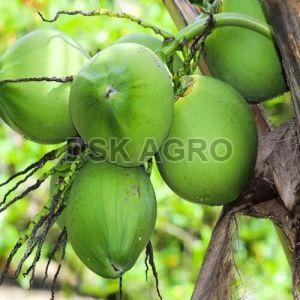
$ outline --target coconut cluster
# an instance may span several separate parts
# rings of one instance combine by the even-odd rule
[[[8,125],[26,138],[38,143],[51,144],[64,142],[72,137],[81,137],[92,154],[84,165],[77,173],[66,198],[66,206],[58,221],[59,226],[67,230],[73,249],[86,266],[96,273],[106,278],[117,278],[132,267],[142,251],[148,243],[154,230],[157,211],[155,193],[148,172],[154,157],[159,171],[167,185],[181,198],[198,204],[213,205],[224,205],[237,199],[249,182],[254,170],[257,154],[257,129],[247,101],[255,101],[274,96],[285,90],[281,67],[274,44],[258,34],[245,29],[228,28],[217,30],[208,38],[206,51],[209,65],[217,78],[203,76],[198,74],[181,76],[179,88],[175,88],[173,75],[184,65],[177,53],[173,61],[172,73],[158,53],[164,42],[150,36],[137,34],[126,36],[91,58],[83,47],[63,33],[52,30],[39,30],[26,35],[5,52],[0,59],[0,80],[34,77],[63,77],[72,76],[72,82],[58,82],[52,81],[9,83],[0,86],[0,116]],[[65,164],[63,169],[53,175],[50,188],[52,196],[56,194],[59,184],[69,172],[71,164]],[[247,13],[247,1],[233,1],[226,0],[223,9]],[[262,13],[260,5],[250,15]]]

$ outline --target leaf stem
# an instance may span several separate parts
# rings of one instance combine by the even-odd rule
[[[263,35],[274,42],[274,36],[272,28],[267,24],[263,23],[256,19],[243,14],[233,13],[222,13],[213,15],[214,27],[215,28],[230,26],[245,28],[254,31]],[[212,16],[206,16],[197,20],[186,27],[177,33],[172,41],[162,48],[159,52],[163,57],[167,58],[175,52],[180,46],[184,41],[189,41],[202,34],[209,25],[211,21]]]
[[[165,39],[169,39],[173,37],[171,34],[157,26],[153,25],[152,24],[127,13],[119,12],[115,12],[111,10],[107,9],[97,9],[99,10],[89,11],[87,12],[80,10],[69,11],[65,10],[58,11],[55,16],[51,19],[47,19],[43,16],[41,12],[38,12],[39,15],[44,22],[48,22],[51,23],[57,21],[60,16],[63,15],[80,15],[88,17],[99,16],[106,16],[115,18],[126,19],[131,21],[147,29],[151,29],[155,33],[162,36]]]
[[[33,77],[17,78],[0,80],[0,85],[2,84],[15,83],[40,82],[52,82],[65,83],[73,81],[73,76],[67,76],[62,78],[54,77],[48,77],[45,76],[41,77]]]

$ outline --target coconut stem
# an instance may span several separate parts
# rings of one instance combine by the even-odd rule
[[[222,7],[222,3],[221,0],[216,0],[212,2],[211,6],[210,6],[213,11],[217,11],[220,7],[221,5]]]
[[[4,182],[0,184],[0,188],[1,187],[6,185],[16,178],[20,176],[25,175],[30,171],[33,169],[42,167],[49,161],[51,161],[59,158],[66,150],[66,146],[63,146],[59,148],[51,151],[47,153],[37,161],[32,164],[21,171],[13,175],[8,179]]]
[[[22,78],[10,79],[0,80],[0,84],[16,83],[37,82],[44,82],[42,81],[51,82],[56,82],[63,83],[72,82],[73,80],[73,76],[68,76],[60,78],[56,77],[49,77],[43,76],[45,77],[26,77]]]
[[[154,258],[154,254],[152,245],[151,241],[149,241],[146,247],[146,251],[148,258],[149,263],[152,269],[152,271],[155,281],[157,294],[160,299],[161,300],[163,299],[161,293],[160,294],[159,284],[159,280],[157,271]]]
[[[35,190],[39,188],[46,179],[54,173],[55,169],[56,168],[53,168],[46,172],[38,179],[36,181],[33,185],[30,186],[20,194],[18,195],[7,203],[8,204],[4,205],[6,201],[7,200],[7,196],[5,196],[1,203],[0,204],[5,206],[0,208],[0,213],[2,213],[4,211],[9,207],[18,201],[22,199],[30,193]],[[8,195],[13,191],[19,186],[19,183],[17,183],[6,195]],[[26,180],[28,179],[28,176],[25,176]],[[20,184],[24,182],[21,179]]]
[[[187,55],[185,56],[184,63],[183,73],[186,75],[193,74],[198,66],[198,62],[199,62],[202,50],[203,50],[206,39],[213,29],[214,25],[214,20],[212,12],[209,16],[209,17],[207,25],[201,34],[195,37],[190,47],[186,42],[183,46],[187,47]],[[179,78],[182,76],[178,76]]]
[[[194,22],[189,25],[176,34],[174,39],[160,50],[158,51],[162,56],[167,58],[180,48],[182,43],[185,41],[189,41],[200,35],[202,35],[207,28],[207,26],[211,26],[211,18],[213,17],[214,28],[217,28],[231,26],[245,28],[254,31],[263,35],[274,42],[274,35],[271,26],[261,22],[256,19],[243,14],[233,13],[221,13],[211,16],[211,15],[198,19]]]
[[[217,11],[222,4],[221,0],[216,0],[208,2],[210,1],[208,0],[204,0],[202,4],[200,4],[201,8],[202,8],[207,11],[212,12],[217,12]],[[210,3],[211,2],[213,3]]]
[[[60,237],[62,237],[61,242],[61,256],[59,264],[56,272],[53,279],[51,289],[51,299],[54,299],[55,295],[55,288],[56,282],[62,266],[62,263],[65,257],[66,248],[67,240],[67,232],[65,228],[64,229],[61,234]]]
[[[46,218],[45,212],[48,208],[46,205],[43,210],[38,214],[30,224],[28,228],[25,232],[18,240],[10,254],[2,271],[0,277],[0,286],[4,281],[6,277],[12,260],[24,243],[33,236],[35,236],[36,233],[38,229],[43,223],[44,221],[45,216]],[[28,249],[32,246],[30,242],[24,255],[25,258],[25,256],[29,257],[28,253],[33,251]],[[20,271],[17,271],[23,267],[18,266],[16,273],[16,277]],[[23,265],[23,259],[22,258],[20,264]]]
[[[144,261],[146,269],[145,272],[145,276],[147,282],[148,280],[149,265],[148,264],[149,254],[146,248],[146,254],[145,261]]]
[[[123,280],[122,275],[119,279],[119,299],[122,300],[123,298]]]
[[[6,203],[7,199],[20,185],[24,183],[40,169],[39,167],[36,167],[27,174],[24,178],[19,181],[5,194],[3,199],[0,203],[0,207]]]
[[[173,38],[172,34],[171,34],[164,30],[148,22],[142,20],[132,15],[126,13],[120,12],[114,12],[108,9],[98,9],[100,10],[96,10],[87,12],[80,10],[69,11],[65,10],[58,11],[55,16],[51,19],[45,19],[41,12],[37,12],[43,21],[52,23],[56,21],[61,15],[79,15],[91,17],[92,16],[106,16],[114,18],[126,19],[138,24],[139,25],[145,28],[150,29],[155,33],[162,36],[165,39],[171,39]]]
[[[65,199],[72,183],[77,172],[82,166],[82,156],[78,156],[72,163],[69,171],[60,184],[56,193],[53,198],[48,201],[47,203],[30,224],[26,230],[18,240],[10,254],[7,260],[4,268],[0,276],[0,285],[2,284],[7,275],[10,266],[13,259],[23,244],[27,243],[27,248],[18,265],[15,274],[15,278],[19,275],[25,262],[30,256],[32,252],[36,249],[35,257],[31,265],[25,273],[27,276],[31,271],[30,286],[32,286],[34,278],[36,265],[40,258],[43,245],[49,231],[65,207]],[[64,255],[64,251],[66,240],[66,233],[60,236],[62,240],[62,253],[61,262],[62,262]],[[54,296],[54,288],[55,282],[61,267],[61,263],[60,263],[56,274],[53,281],[52,296]],[[47,177],[56,170],[54,167],[43,175],[43,178]],[[7,207],[19,199],[24,193],[22,195],[9,202],[6,206]],[[32,187],[27,190],[31,191]]]

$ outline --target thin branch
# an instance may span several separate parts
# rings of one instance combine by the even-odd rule
[[[22,246],[24,244],[19,240],[18,240],[6,261],[5,265],[1,273],[0,278],[0,285],[2,285],[6,277],[11,263],[15,255]]]
[[[53,249],[49,257],[46,267],[45,271],[45,275],[42,281],[42,286],[43,286],[45,282],[48,277],[48,273],[49,267],[51,263],[54,258],[55,255],[63,243],[66,238],[66,230],[64,227],[64,229],[59,236]]]
[[[2,201],[0,203],[0,207],[5,204],[7,199],[11,193],[18,189],[19,186],[24,183],[33,175],[41,168],[39,168],[38,167],[34,169],[29,173],[21,180],[16,183],[4,196]]]
[[[146,281],[148,281],[148,277],[149,267],[148,262],[149,256],[149,254],[146,248],[146,255],[145,259],[144,263],[145,261],[146,270],[145,271],[145,275]]]
[[[0,285],[2,284],[7,275],[9,268],[14,257],[20,248],[27,242],[27,248],[19,264],[14,276],[18,276],[22,268],[24,263],[36,247],[37,249],[33,262],[25,274],[26,275],[31,272],[31,276],[29,284],[32,288],[34,278],[36,265],[40,258],[43,245],[48,232],[63,210],[65,206],[65,201],[64,199],[69,188],[78,170],[81,166],[81,157],[79,156],[72,164],[69,172],[61,183],[56,194],[47,203],[30,224],[25,233],[21,236],[11,252],[8,258],[4,268],[0,276]],[[35,187],[52,173],[55,167],[51,169],[51,170],[44,174],[43,180],[39,179],[36,184],[30,187],[30,189],[37,188]],[[54,280],[54,285],[59,272],[60,267]],[[37,234],[41,229],[41,234],[37,235]],[[6,205],[10,205],[13,203],[11,202]],[[16,198],[11,201],[17,201]]]
[[[0,187],[4,186],[11,182],[14,179],[22,175],[24,175],[28,173],[30,171],[35,168],[40,168],[46,164],[46,162],[54,160],[58,158],[62,154],[65,149],[65,146],[62,147],[54,150],[53,150],[47,153],[37,161],[33,163],[27,167],[23,170],[13,175],[4,182],[0,184]]]
[[[119,279],[119,299],[122,300],[123,298],[123,280],[122,275]]]
[[[10,79],[0,80],[0,84],[16,83],[37,82],[44,82],[42,81],[49,82],[54,82],[63,83],[72,82],[73,80],[73,76],[68,76],[60,78],[56,77],[28,77],[22,78]]]
[[[36,264],[40,259],[42,248],[48,233],[54,223],[64,208],[64,204],[59,204],[61,201],[64,195],[64,193],[67,187],[63,185],[63,189],[59,189],[55,196],[54,196],[48,213],[47,218],[44,224],[44,228],[39,239],[36,254],[32,264],[31,265],[24,275],[28,275],[31,271],[31,276],[29,285],[31,289],[34,280]],[[58,210],[57,208],[58,205]]]
[[[56,282],[62,266],[62,263],[65,257],[65,253],[67,240],[67,232],[65,228],[63,231],[64,235],[63,236],[62,244],[61,249],[62,247],[62,252],[60,262],[58,266],[57,270],[54,276],[51,289],[51,300],[54,300],[55,294],[55,288]]]
[[[126,19],[131,21],[147,29],[150,29],[155,33],[162,36],[164,39],[168,40],[174,38],[171,34],[164,30],[156,26],[142,20],[132,15],[121,12],[114,12],[110,10],[106,9],[98,9],[100,10],[96,10],[87,12],[80,10],[69,11],[65,10],[58,11],[55,16],[51,19],[46,19],[41,12],[38,12],[39,15],[44,22],[47,22],[52,23],[58,20],[58,18],[62,15],[70,15],[68,16],[80,15],[88,17],[99,16],[106,16],[115,18]]]
[[[46,221],[46,217],[48,216],[41,216],[41,217],[37,223],[35,225],[27,239],[28,241],[28,245],[26,251],[23,256],[19,263],[14,275],[16,279],[19,275],[22,269],[25,262],[29,257],[38,243],[39,242],[35,240],[37,232],[44,223]]]
[[[46,179],[50,176],[51,176],[54,171],[54,168],[51,169],[51,170],[47,172],[43,175],[32,185],[22,192],[22,193],[11,200],[4,206],[1,208],[0,209],[0,213],[1,213],[7,209],[9,207],[18,201],[22,199],[30,193],[35,190],[39,188]]]
[[[157,272],[154,259],[154,254],[152,244],[150,240],[146,247],[146,250],[148,254],[149,259],[149,263],[152,269],[152,272],[155,279],[156,286],[156,290],[159,297],[162,300],[162,296],[160,292],[159,285],[158,273]]]

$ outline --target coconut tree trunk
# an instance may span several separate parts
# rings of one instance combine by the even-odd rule
[[[277,44],[283,59],[283,64],[285,71],[288,85],[290,89],[298,127],[300,128],[300,66],[299,68],[300,60],[300,0],[289,0],[285,1],[279,0],[263,0],[267,14],[272,25],[276,36]]]
[[[300,0],[262,0],[265,6],[267,14],[274,29],[279,51],[280,51],[288,85],[291,92],[295,116],[291,121],[276,129],[272,129],[264,115],[264,111],[260,105],[253,106],[253,111],[260,133],[259,153],[254,177],[245,192],[233,203],[224,207],[220,217],[213,231],[209,245],[197,279],[192,297],[192,300],[231,299],[234,292],[234,279],[237,272],[234,261],[234,243],[237,237],[237,230],[236,217],[239,215],[272,220],[279,234],[280,239],[288,258],[293,276],[293,293],[294,299],[300,299],[300,262],[299,258],[300,252],[300,153],[299,148],[300,124]],[[182,28],[195,19],[201,12],[187,0],[163,0],[173,19],[178,28]],[[211,74],[204,59],[200,59],[200,67],[203,74]]]

